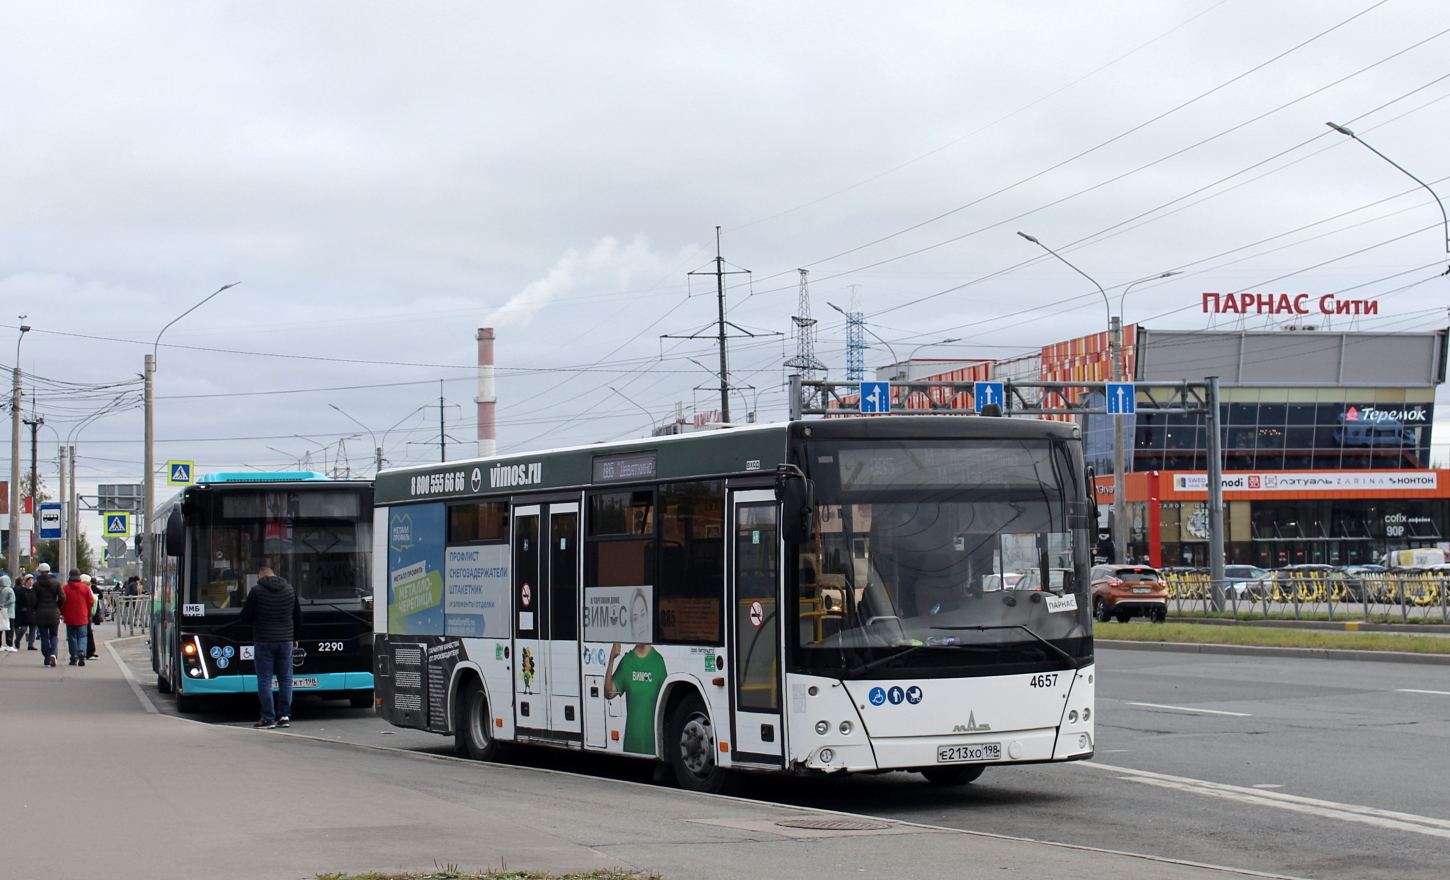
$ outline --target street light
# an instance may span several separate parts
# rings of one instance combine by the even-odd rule
[[[877,334],[863,321],[859,324],[869,333],[887,348],[896,364],[899,367],[901,363],[890,343],[885,340]],[[850,316],[840,307],[833,303],[827,302],[828,307],[829,306],[851,321]],[[897,375],[892,377],[894,379],[900,378],[902,374],[898,371]]]
[[[1183,270],[1170,270],[1161,273],[1136,280],[1127,285],[1120,296],[1118,315],[1120,325],[1125,315],[1125,298],[1134,286],[1149,281],[1162,279],[1181,274]],[[1118,376],[1126,376],[1125,349],[1120,338],[1117,355],[1119,361],[1115,367],[1115,371]]]
[[[160,339],[170,327],[222,292],[241,283],[233,282],[223,286],[194,305],[165,325],[158,334],[153,344],[153,353],[146,356],[144,366],[144,431],[143,496],[140,526],[137,531],[139,535],[149,534],[151,516],[155,503],[154,476],[154,378]],[[154,554],[147,552],[143,557],[146,584],[150,585],[153,572]]]
[[[12,441],[11,468],[9,488],[9,524],[10,544],[7,555],[7,567],[13,582],[19,576],[20,482],[22,376],[20,362],[20,351],[24,336],[32,328],[22,323],[19,327],[11,397],[12,421]],[[19,317],[23,321],[26,315]]]
[[[1363,140],[1350,129],[1332,122],[1325,124],[1335,131],[1349,137],[1358,142],[1413,180],[1429,192],[1436,201],[1442,213],[1442,223],[1444,223],[1446,252],[1450,254],[1450,215],[1447,215],[1444,204],[1432,188],[1426,183]],[[1447,269],[1446,274],[1450,274],[1450,268]]]
[[[364,429],[374,441],[375,449],[375,473],[381,471],[384,463],[383,452],[387,435],[425,407],[420,406],[411,411],[382,434],[382,442],[379,444],[377,435],[366,425],[337,406],[329,403],[329,406]]]
[[[917,346],[909,353],[907,360],[908,365],[914,359],[917,352],[926,347],[930,347],[962,341],[961,338],[946,338],[933,342],[924,343]]]
[[[1113,434],[1113,481],[1114,485],[1112,533],[1115,563],[1122,564],[1127,562],[1126,533],[1125,472],[1126,460],[1123,414],[1115,412],[1112,416]],[[1103,296],[1109,319],[1111,371],[1113,382],[1123,382],[1123,367],[1121,353],[1121,318],[1112,314],[1111,303],[1107,293],[1097,281],[1034,237],[1019,231],[1018,235],[1042,248],[1057,259],[1094,284]]]

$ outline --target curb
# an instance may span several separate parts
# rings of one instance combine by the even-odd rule
[[[1095,643],[1111,649],[1150,651],[1166,651],[1205,654],[1288,657],[1304,659],[1343,660],[1441,665],[1450,665],[1450,654],[1439,654],[1341,649],[1306,648],[1234,645],[1213,643],[1187,643],[1096,639]]]
[[[1370,623],[1358,620],[1325,621],[1311,620],[1237,620],[1217,618],[1185,617],[1170,617],[1168,622],[1210,626],[1240,626],[1262,628],[1281,628],[1335,631],[1392,632],[1415,634],[1438,634],[1450,633],[1450,625],[1440,624],[1410,624],[1396,623],[1392,624]]]

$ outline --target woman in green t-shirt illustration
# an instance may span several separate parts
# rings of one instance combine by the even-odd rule
[[[605,697],[610,700],[623,693],[626,701],[626,718],[623,745],[623,751],[627,753],[652,755],[656,754],[654,729],[655,711],[658,698],[667,677],[667,670],[663,657],[649,644],[638,644],[621,658],[622,649],[620,643],[615,643],[611,650],[607,675],[605,681]]]

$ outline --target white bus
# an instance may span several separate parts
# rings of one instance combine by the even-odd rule
[[[956,416],[847,418],[762,425],[385,471],[376,480],[375,527],[375,677],[378,713],[392,724],[454,736],[458,753],[487,761],[515,742],[666,761],[683,788],[728,791],[749,771],[803,774],[912,771],[938,783],[970,782],[988,765],[1080,760],[1094,754],[1094,670],[1088,582],[1090,531],[1095,522],[1077,427],[1052,421]]]

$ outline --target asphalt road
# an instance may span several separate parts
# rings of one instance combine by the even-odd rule
[[[1442,878],[1450,859],[1450,666],[1098,650],[1098,752],[1092,763],[991,768],[973,785],[945,789],[928,785],[915,775],[898,773],[837,779],[759,779],[746,795],[779,803],[826,808],[971,830],[1112,849],[1299,877],[1337,878]],[[451,739],[390,727],[365,710],[303,698],[295,708],[293,732],[348,742],[437,753],[451,752]],[[643,763],[526,748],[512,758],[518,764],[648,782],[653,770]],[[174,701],[155,692],[145,646],[135,641],[120,650],[161,712],[175,713]],[[196,719],[243,727],[256,719],[254,702],[219,702]]]

